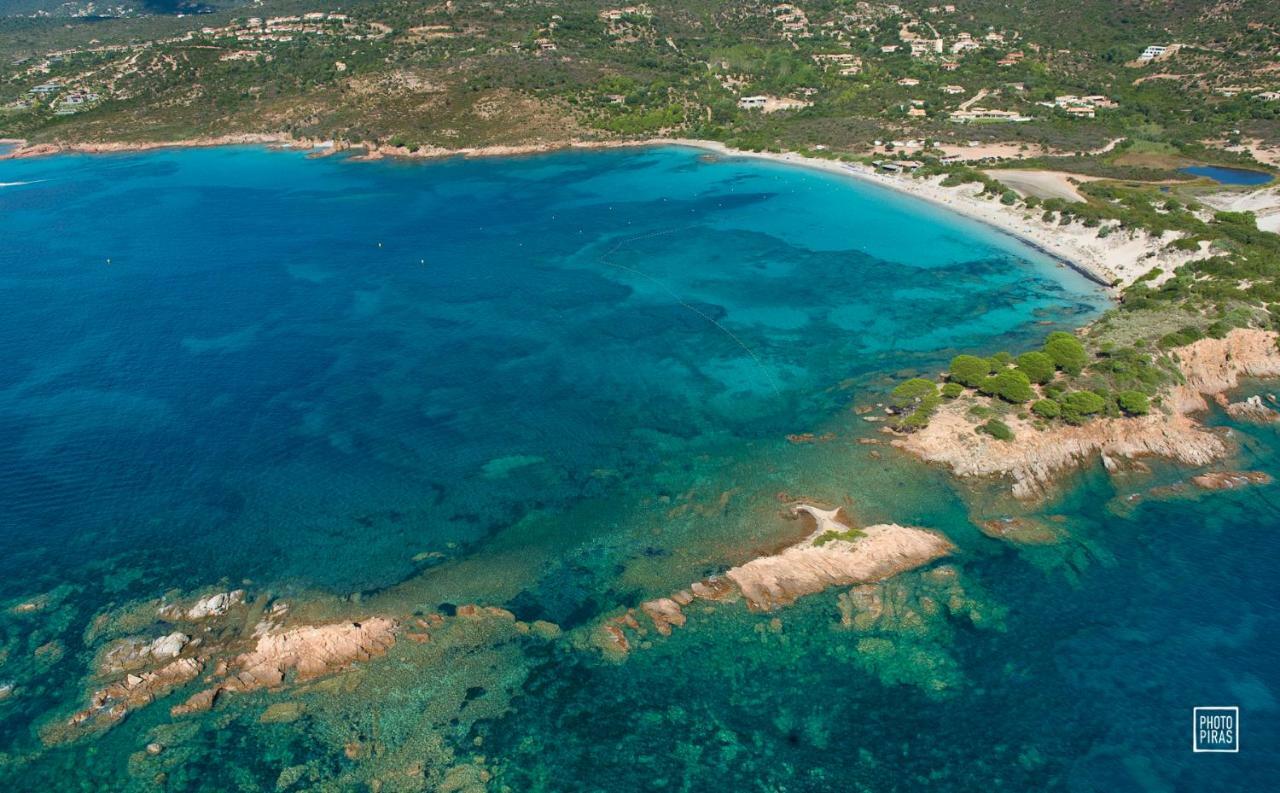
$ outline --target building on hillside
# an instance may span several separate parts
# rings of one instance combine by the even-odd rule
[[[956,71],[959,67],[959,63],[952,61],[945,61],[941,64],[941,68],[945,71],[950,72]]]
[[[743,109],[763,109],[767,101],[767,96],[749,96],[738,99],[738,106]]]
[[[916,78],[904,77],[898,80],[897,84],[901,86],[910,87],[919,85],[920,81]]]
[[[958,85],[945,85],[941,87],[942,92],[952,95],[964,94],[967,90],[962,86]]]
[[[943,43],[942,39],[916,39],[910,42],[910,46],[913,57],[920,57],[924,55],[935,54],[940,54],[943,50]]]
[[[1162,45],[1150,45],[1138,57],[1138,61],[1150,61],[1160,57],[1166,53],[1168,48]]]
[[[967,123],[976,121],[1007,122],[1024,122],[1032,120],[1031,117],[1022,115],[1016,112],[990,109],[970,109],[954,111],[950,115],[950,120],[959,123]]]

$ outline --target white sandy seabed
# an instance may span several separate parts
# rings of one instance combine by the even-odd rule
[[[1087,228],[1077,222],[1066,225],[1041,220],[1041,211],[1001,204],[998,200],[981,196],[981,186],[973,183],[952,187],[942,187],[943,176],[920,178],[882,173],[864,165],[807,157],[793,153],[761,153],[732,150],[718,143],[692,140],[671,140],[672,144],[692,146],[725,155],[753,157],[817,169],[858,179],[922,199],[978,221],[1021,240],[1068,264],[1101,284],[1122,288],[1158,266],[1164,274],[1156,283],[1172,275],[1173,270],[1191,260],[1208,256],[1202,244],[1201,252],[1165,250],[1167,246],[1181,235],[1171,231],[1157,238],[1144,232],[1114,230],[1106,238],[1098,237],[1099,228]]]

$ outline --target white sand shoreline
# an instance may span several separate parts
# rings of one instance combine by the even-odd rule
[[[1075,270],[1108,290],[1113,296],[1154,267],[1159,267],[1166,273],[1202,254],[1164,249],[1178,234],[1154,238],[1141,231],[1112,233],[1108,238],[1099,238],[1096,231],[1076,222],[1066,226],[1042,221],[1038,212],[1015,206],[1007,206],[992,198],[979,197],[980,191],[975,183],[945,188],[940,183],[944,177],[920,178],[882,173],[862,164],[808,157],[792,152],[779,153],[739,151],[717,142],[685,139],[652,140],[650,145],[677,145],[701,149],[726,156],[759,158],[844,175],[926,201],[1005,234]]]
[[[1085,229],[1078,223],[1065,226],[1043,222],[1034,212],[976,196],[973,184],[942,188],[941,177],[930,179],[884,174],[862,164],[810,157],[795,153],[756,152],[733,149],[720,142],[685,138],[656,138],[627,141],[575,141],[451,149],[426,148],[413,152],[388,146],[363,147],[267,134],[237,134],[183,141],[28,145],[26,141],[14,141],[16,149],[0,156],[0,160],[74,152],[96,154],[173,148],[230,145],[264,145],[335,153],[364,147],[365,153],[351,159],[370,160],[392,157],[435,159],[450,157],[521,156],[565,151],[670,146],[690,147],[724,156],[761,159],[845,176],[920,199],[975,221],[1010,236],[1073,269],[1098,284],[1112,289],[1126,286],[1157,265],[1168,272],[1196,255],[1163,250],[1172,238],[1154,239],[1142,232],[1116,233],[1104,240],[1098,237],[1095,229]]]

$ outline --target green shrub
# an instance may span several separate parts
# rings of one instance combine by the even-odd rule
[[[999,440],[1006,441],[1011,441],[1014,437],[1013,431],[1004,423],[997,419],[992,418],[979,427],[978,430],[984,432]]]
[[[1233,327],[1231,323],[1223,319],[1219,319],[1210,324],[1206,330],[1206,335],[1215,339],[1222,339],[1228,334]]]
[[[1046,398],[1047,399],[1041,399],[1032,404],[1031,409],[1033,413],[1042,418],[1049,419],[1057,418],[1061,413],[1061,407],[1055,400]]]
[[[948,399],[955,399],[964,393],[964,387],[956,382],[948,382],[941,387],[941,396]]]
[[[1107,402],[1104,398],[1094,393],[1086,391],[1075,391],[1065,395],[1060,404],[1062,418],[1072,424],[1082,424],[1088,416],[1096,414],[1106,408]]]
[[[1176,331],[1162,336],[1158,343],[1160,347],[1167,349],[1177,347],[1188,345],[1204,337],[1204,335],[1200,329],[1194,326],[1188,326]]]
[[[925,427],[941,402],[941,398],[935,394],[924,398],[913,411],[899,418],[895,425],[896,430],[906,432],[912,432]]]
[[[978,387],[991,371],[991,366],[987,360],[971,355],[956,355],[950,363],[949,370],[951,380],[969,387]]]
[[[825,532],[813,541],[813,546],[821,546],[833,540],[841,540],[851,542],[866,534],[860,528],[850,528],[844,531],[830,530]]]
[[[913,409],[926,399],[937,394],[937,388],[934,381],[922,378],[912,378],[900,384],[892,390],[890,397],[890,403],[895,409],[902,410]]]
[[[1031,382],[1042,384],[1049,382],[1055,374],[1055,360],[1047,354],[1042,352],[1032,351],[1018,356],[1017,361],[1018,368]]]
[[[1068,333],[1062,332],[1056,332],[1049,335],[1044,346],[1044,351],[1053,361],[1057,367],[1073,375],[1080,373],[1087,362],[1087,357],[1084,347],[1076,337]]]
[[[1116,396],[1117,402],[1122,410],[1126,413],[1132,416],[1137,416],[1146,415],[1150,410],[1150,406],[1148,396],[1140,391],[1132,390],[1120,391]]]
[[[1036,396],[1030,385],[1030,381],[1024,373],[1015,369],[1008,369],[1000,372],[986,379],[983,384],[982,389],[985,393],[991,394],[1011,403],[1024,403]]]
[[[1000,201],[1003,205],[1012,206],[1017,200],[1017,195],[1011,190],[1006,190],[1001,194]]]

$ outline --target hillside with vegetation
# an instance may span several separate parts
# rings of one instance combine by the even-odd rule
[[[204,4],[199,14],[149,14],[147,5],[115,17],[32,17],[16,4],[0,24],[0,135],[35,140],[93,141],[185,138],[243,132],[445,148],[505,143],[679,135],[721,140],[743,148],[825,149],[863,153],[875,145],[1006,141],[1025,147],[1023,154],[1063,155],[1093,151],[1122,136],[1186,146],[1206,139],[1280,143],[1280,99],[1267,97],[1279,89],[1280,10],[1270,2],[998,2],[978,0],[953,4],[837,2],[776,3],[687,0],[624,5],[580,0],[428,3],[364,0],[340,4],[268,0],[256,5]],[[1156,59],[1137,60],[1151,44],[1170,48]],[[739,106],[750,95],[772,100],[762,108]],[[30,93],[38,85],[58,85],[55,93]]]

